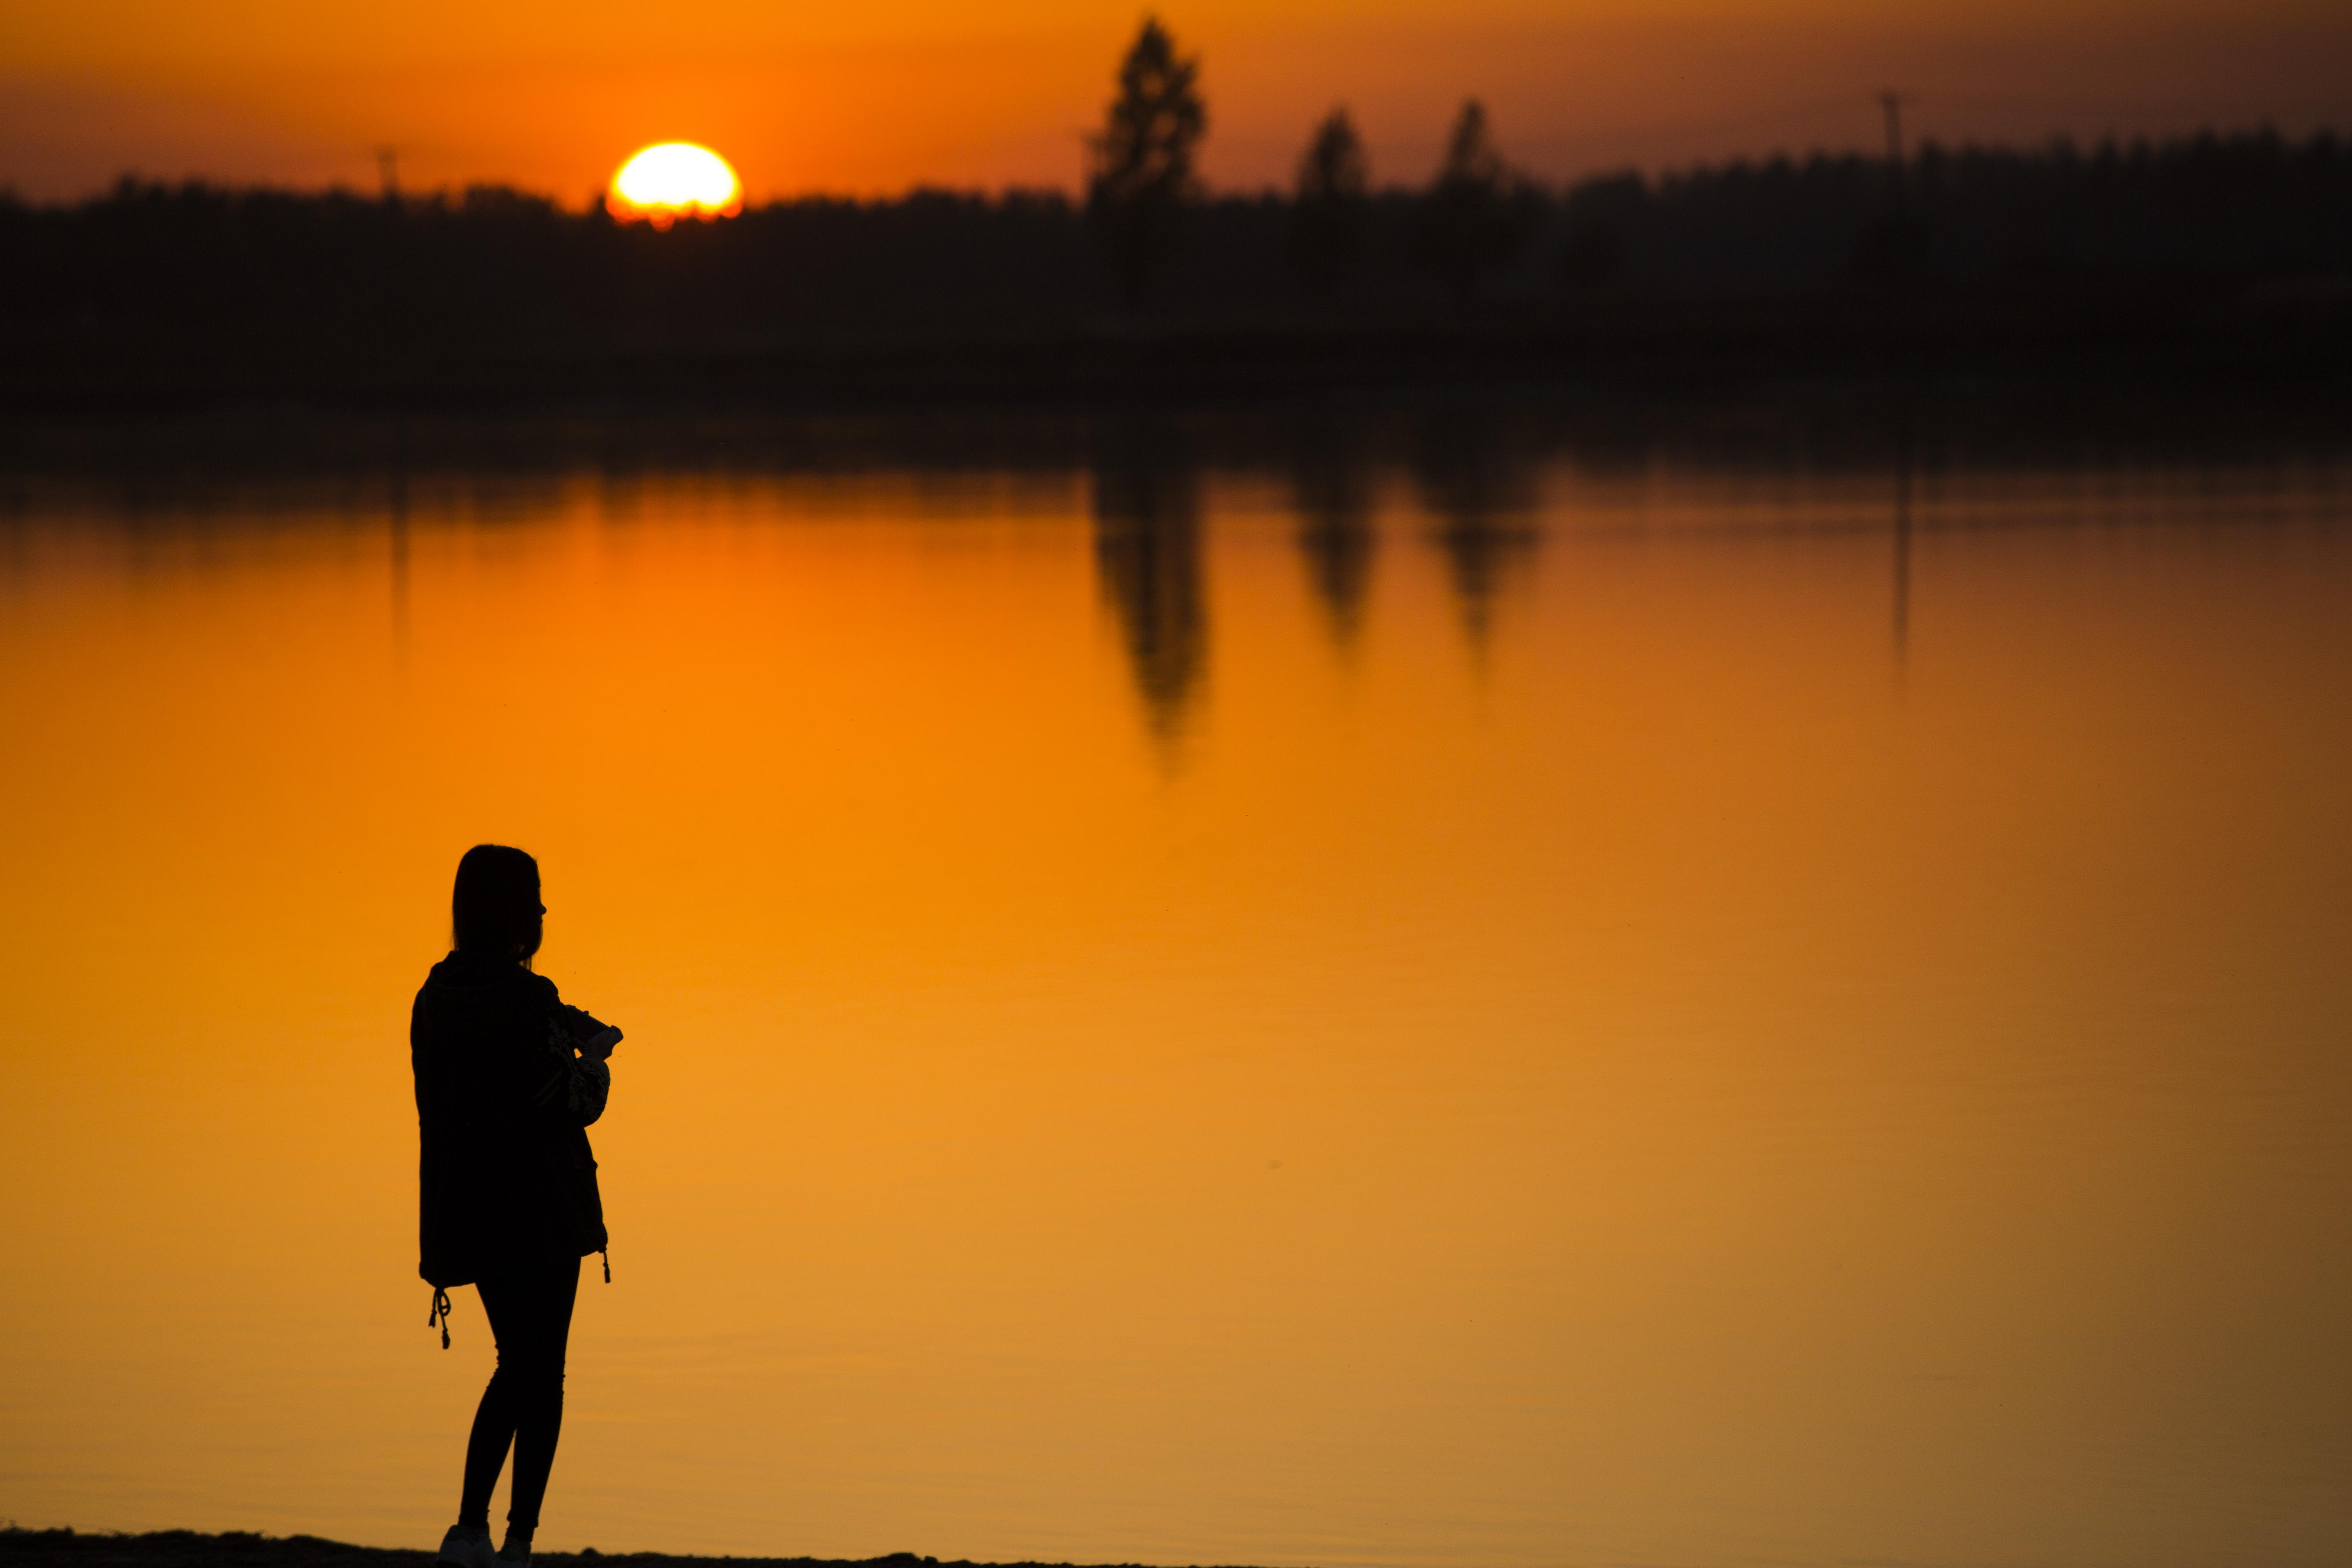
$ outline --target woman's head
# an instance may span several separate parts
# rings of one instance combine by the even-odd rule
[[[485,844],[474,847],[462,857],[456,876],[452,904],[453,944],[461,952],[527,962],[541,943],[544,914],[537,861],[526,852],[509,847]]]

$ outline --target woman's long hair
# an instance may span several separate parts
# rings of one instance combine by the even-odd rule
[[[540,948],[543,928],[540,872],[534,858],[520,849],[483,843],[465,852],[457,869],[452,902],[453,942],[458,952],[528,961]]]

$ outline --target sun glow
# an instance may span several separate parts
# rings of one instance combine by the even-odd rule
[[[715,153],[694,143],[673,142],[648,146],[630,156],[614,175],[606,197],[606,209],[619,221],[647,221],[657,228],[667,228],[678,218],[731,216],[741,210],[741,185],[732,168]]]

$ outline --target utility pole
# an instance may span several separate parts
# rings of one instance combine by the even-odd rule
[[[376,148],[376,157],[379,167],[383,200],[386,205],[397,205],[399,199],[399,191],[397,176],[397,150],[389,144]]]
[[[1886,139],[1886,180],[1884,214],[1863,234],[1855,258],[1865,273],[1889,282],[1924,277],[1928,264],[1927,232],[1909,188],[1906,152],[1903,139],[1902,109],[1909,95],[1891,88],[1879,91]],[[1898,627],[1906,612],[1898,601]]]

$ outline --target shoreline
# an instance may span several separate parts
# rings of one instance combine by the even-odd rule
[[[1630,299],[1571,306],[1380,313],[1352,318],[1201,315],[941,331],[871,330],[592,333],[303,331],[298,322],[184,324],[137,333],[77,321],[37,331],[0,329],[0,416],[17,420],[176,415],[258,408],[357,415],[474,417],[535,414],[845,416],[1143,411],[1193,406],[1412,402],[1449,396],[1687,405],[1796,385],[1866,388],[1962,384],[2098,393],[2160,388],[2282,395],[2352,388],[2352,282],[2342,289],[2299,295],[1958,290],[1900,295],[1870,290],[1725,299]]]
[[[580,402],[477,409],[359,407],[285,398],[0,416],[0,502],[46,485],[245,484],[267,480],[360,486],[396,510],[408,503],[404,483],[471,473],[527,477],[710,472],[831,478],[881,472],[1071,474],[1107,467],[1265,473],[1491,465],[1560,457],[1625,470],[1664,458],[1700,467],[1879,471],[2102,460],[2147,463],[2189,452],[2255,460],[2334,460],[2352,450],[2352,370],[2335,377],[2158,378],[2075,373],[2044,377],[1876,374],[1733,378],[1706,386],[1460,384],[1416,392],[1367,385],[1348,394],[1205,396],[1139,406],[1110,401],[919,404],[847,410]]]
[[[429,1568],[436,1559],[433,1550],[362,1546],[304,1534],[281,1537],[249,1531],[203,1532],[180,1530],[135,1533],[80,1531],[71,1527],[31,1531],[12,1526],[0,1530],[0,1561],[37,1568]],[[555,1568],[592,1568],[606,1562],[625,1562],[639,1568],[657,1568],[663,1564],[730,1564],[736,1568],[1145,1568],[1134,1563],[1077,1565],[1033,1562],[980,1563],[965,1559],[942,1559],[904,1552],[864,1559],[705,1555],[645,1552],[607,1553],[590,1546],[577,1552],[534,1552],[531,1562]]]

